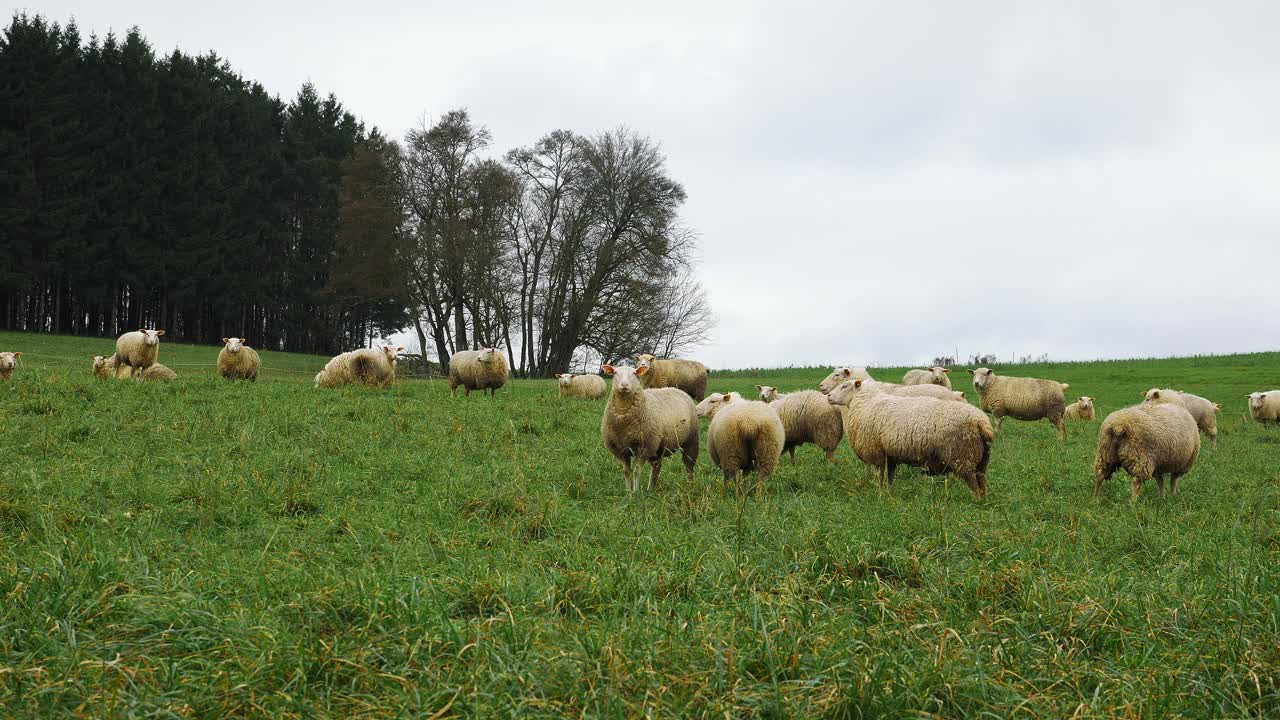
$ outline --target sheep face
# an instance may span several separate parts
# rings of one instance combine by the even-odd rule
[[[16,366],[17,358],[21,356],[22,352],[4,352],[0,354],[0,369],[5,370],[13,370]]]
[[[838,405],[845,406],[849,405],[856,393],[869,392],[869,386],[866,386],[863,380],[859,379],[847,380],[838,385],[827,394],[829,403],[833,405]]]
[[[644,388],[639,378],[648,372],[648,366],[639,366],[635,368],[624,366],[603,365],[602,369],[605,374],[613,377],[613,391],[623,395],[628,395],[642,392]]]
[[[947,381],[946,375],[951,371],[949,369],[937,366],[929,368],[931,375],[931,380],[932,384],[945,385]]]
[[[656,361],[656,357],[651,354],[639,354],[634,356],[637,363],[637,367],[652,367]]]
[[[973,376],[973,383],[976,388],[980,389],[984,388],[995,374],[993,370],[984,367],[969,371]]]
[[[143,344],[147,346],[157,346],[159,343],[159,338],[165,334],[165,331],[161,330],[150,330],[140,329],[139,332],[144,336],[142,340]]]
[[[771,402],[777,399],[779,395],[777,388],[773,386],[757,385],[755,386],[759,393],[760,400],[766,402]]]
[[[964,393],[961,391],[953,391],[953,395],[955,396],[956,400],[962,402],[966,402],[967,400]]]
[[[742,399],[738,393],[711,393],[695,407],[699,418],[712,418],[719,409],[725,405]]]
[[[1082,396],[1077,399],[1078,406],[1082,410],[1091,410],[1093,407],[1093,398],[1086,396]]]
[[[243,338],[223,338],[226,351],[230,353],[237,353],[242,349],[245,339]]]
[[[568,387],[571,383],[573,376],[574,375],[566,373],[564,374],[559,374],[556,376],[558,379],[559,385],[563,387]]]
[[[397,364],[398,356],[405,348],[402,346],[384,346],[382,349],[388,361],[392,368],[395,368]]]
[[[1249,402],[1249,408],[1256,413],[1256,412],[1261,410],[1267,393],[1255,392],[1248,396]]]
[[[93,368],[96,370],[103,368],[107,365],[107,358],[96,354],[93,358]]]
[[[486,363],[493,362],[497,353],[497,349],[492,347],[488,348],[483,348],[477,358],[479,362]]]
[[[834,389],[842,383],[848,381],[852,376],[852,369],[848,367],[837,368],[825,379],[819,384],[819,390],[825,394],[829,394]]]

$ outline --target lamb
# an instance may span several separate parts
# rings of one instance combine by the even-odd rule
[[[0,352],[0,380],[5,380],[10,379],[15,368],[16,368],[17,360],[22,354],[21,352]]]
[[[154,363],[141,373],[142,380],[153,381],[170,381],[176,379],[177,375],[174,371],[160,363]]]
[[[1264,424],[1270,422],[1280,422],[1280,390],[1273,390],[1264,392],[1255,392],[1247,396],[1250,415],[1256,421]]]
[[[1164,474],[1170,475],[1170,492],[1176,494],[1178,479],[1190,471],[1196,460],[1200,449],[1200,435],[1195,419],[1187,409],[1178,403],[1145,403],[1115,411],[1107,416],[1101,427],[1095,463],[1095,497],[1101,493],[1102,483],[1122,466],[1132,478],[1131,500],[1136,500],[1143,482],[1155,476],[1160,494],[1164,497]]]
[[[613,377],[612,390],[607,401],[601,424],[602,441],[611,454],[622,463],[627,493],[639,492],[639,476],[633,477],[633,461],[648,462],[651,468],[648,490],[656,490],[663,458],[680,451],[688,479],[692,481],[699,448],[699,431],[694,403],[685,392],[676,388],[644,389],[640,378],[650,371],[648,366],[636,367],[603,365],[603,372]]]
[[[1064,413],[1064,418],[1091,421],[1095,419],[1094,404],[1094,398],[1087,396],[1081,396],[1074,402],[1066,407]]]
[[[122,334],[116,341],[116,371],[122,366],[129,368],[130,377],[141,378],[142,373],[151,365],[157,362],[159,345],[159,338],[165,334],[164,330],[140,330]]]
[[[218,372],[224,378],[230,380],[244,379],[255,382],[261,365],[258,353],[252,348],[244,344],[246,340],[242,338],[232,338],[223,338],[224,346],[218,355],[217,362]]]
[[[891,487],[897,464],[907,464],[919,467],[931,474],[951,472],[965,481],[976,500],[987,495],[986,475],[994,432],[986,415],[968,403],[950,402],[927,397],[899,397],[886,394],[879,388],[860,379],[840,383],[827,397],[831,404],[845,406],[844,423],[851,449],[867,465],[876,467],[879,487]]]
[[[828,394],[833,389],[846,380],[873,380],[863,367],[838,367],[819,384],[818,390],[824,394]]]
[[[832,461],[844,433],[842,412],[827,401],[827,397],[815,389],[786,394],[770,404],[781,420],[785,433],[783,451],[789,454],[793,465],[795,464],[795,448],[806,443],[814,443],[824,451],[827,461]]]
[[[1212,448],[1216,449],[1217,429],[1216,421],[1220,406],[1202,397],[1188,393],[1166,389],[1153,388],[1144,393],[1144,402],[1157,403],[1178,403],[1187,409],[1195,420],[1199,430],[1203,432],[1209,437]]]
[[[650,368],[643,377],[644,386],[650,389],[672,387],[684,390],[694,401],[700,401],[705,398],[708,379],[708,368],[698,361],[679,359],[658,359],[652,354],[640,354],[635,356],[637,367],[646,366]]]
[[[101,379],[122,379],[128,377],[125,373],[128,369],[123,367],[117,368],[116,355],[108,357],[97,355],[93,356],[93,372],[96,378]]]
[[[764,402],[772,402],[787,396],[787,394],[780,393],[777,388],[773,386],[755,385],[759,395],[759,399]]]
[[[558,380],[559,396],[595,400],[603,398],[608,390],[603,378],[597,375],[575,375],[566,373],[557,375]]]
[[[787,434],[777,411],[766,402],[745,400],[737,393],[712,393],[697,406],[698,416],[711,418],[707,436],[708,451],[714,464],[722,470],[724,489],[732,483],[741,492],[739,476],[755,471],[757,478],[757,494],[763,494],[765,480],[773,473],[783,450]]]
[[[1064,390],[1070,385],[1054,381],[1031,378],[997,376],[993,370],[983,367],[976,370],[969,370],[979,397],[979,407],[995,416],[995,428],[998,433],[1004,415],[1021,420],[1033,420],[1046,419],[1057,429],[1061,440],[1067,439],[1063,417],[1065,410]]]
[[[950,390],[952,387],[948,375],[949,369],[935,366],[928,369],[915,369],[907,371],[904,376],[902,384],[907,386],[912,385],[934,384]]]
[[[400,346],[388,346],[378,349],[360,349],[340,354],[331,359],[315,377],[315,388],[332,388],[355,382],[361,382],[368,385],[386,388],[394,381],[398,354],[404,349]]]
[[[506,359],[496,348],[491,347],[478,350],[458,351],[451,356],[449,362],[449,382],[451,393],[456,398],[456,389],[461,385],[464,389],[464,396],[469,396],[471,390],[488,391],[491,397],[496,397],[496,391],[507,383],[508,375],[508,367]]]

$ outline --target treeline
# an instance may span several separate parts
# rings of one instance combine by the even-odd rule
[[[690,272],[695,237],[679,220],[686,192],[667,172],[664,154],[652,140],[624,129],[587,136],[558,129],[526,147],[495,155],[489,131],[459,109],[396,142],[362,126],[333,96],[323,98],[308,84],[288,105],[241,77],[216,55],[158,57],[138,31],[83,40],[76,27],[16,14],[0,42],[0,328],[105,335],[145,326],[163,328],[172,339],[208,343],[235,334],[260,347],[327,354],[368,344],[374,337],[413,328],[424,352],[445,366],[453,351],[484,346],[502,347],[517,375],[546,375],[641,351],[671,356],[705,340],[715,323],[703,291]]]

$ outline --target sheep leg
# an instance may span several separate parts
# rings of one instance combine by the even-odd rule
[[[690,445],[682,448],[682,459],[686,472],[686,479],[691,482],[693,481],[696,464],[696,458],[697,448]]]
[[[795,457],[795,445],[792,445],[787,448],[790,458],[791,464],[795,465],[796,462]]]
[[[1161,498],[1165,497],[1165,486],[1164,475],[1161,473],[1156,473],[1155,478],[1158,488],[1159,495]]]
[[[1217,436],[1216,430],[1215,432],[1209,433],[1209,437],[1211,442],[1211,447],[1216,450]]]
[[[759,469],[756,470],[757,479],[757,484],[756,493],[757,497],[762,497],[764,493],[765,472]]]
[[[734,473],[726,469],[722,471],[722,491],[727,493],[732,481],[736,485]]]
[[[834,462],[835,456],[835,449],[825,450],[825,458],[828,463]]]
[[[1172,473],[1170,476],[1170,495],[1176,495],[1177,489],[1177,484],[1181,474],[1177,473]]]
[[[886,460],[886,475],[887,485],[890,491],[891,491],[897,464],[897,463],[891,460]]]
[[[969,470],[965,470],[957,472],[968,485],[975,500],[980,500],[982,496],[982,489],[980,477],[975,471]]]
[[[659,454],[659,457],[651,461],[651,470],[648,485],[648,490],[652,492],[656,490],[658,486],[658,480],[661,468],[662,459]]]
[[[1057,430],[1059,436],[1062,441],[1066,441],[1066,434],[1065,425],[1062,418],[1058,417],[1059,418],[1051,418],[1051,422]]]
[[[994,432],[998,433],[1000,429],[1003,417],[1003,415],[996,414],[994,416],[995,420],[994,427]]]
[[[633,491],[632,484],[632,475],[633,471],[632,466],[632,460],[629,455],[622,460],[624,472],[624,477],[626,490],[629,494]]]

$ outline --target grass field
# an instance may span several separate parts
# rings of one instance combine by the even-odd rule
[[[779,470],[763,498],[724,497],[705,452],[693,484],[669,460],[658,493],[625,497],[621,472],[598,439],[601,402],[560,401],[551,381],[514,381],[496,398],[451,399],[442,381],[403,381],[390,390],[314,390],[309,379],[325,359],[264,352],[265,374],[257,384],[219,382],[211,372],[217,349],[162,345],[161,358],[182,376],[172,384],[96,382],[87,356],[110,353],[111,341],[0,334],[0,350],[24,350],[24,364],[0,392],[0,716],[64,717],[674,717],[1276,717],[1280,712],[1280,430],[1248,421],[1244,394],[1280,386],[1280,354],[1019,367],[1008,372],[1054,378],[1098,399],[1100,418],[1155,385],[1184,388],[1223,403],[1219,448],[1205,451],[1175,498],[1158,499],[1152,486],[1133,504],[1123,473],[1093,499],[1092,460],[1099,422],[1072,424],[1064,446],[1048,424],[1007,421],[994,449],[987,501],[974,502],[962,483],[901,470],[892,496],[875,490],[845,446],[832,466],[810,445]],[[756,382],[792,389],[815,385],[828,369],[724,372],[711,389],[749,391]]]

